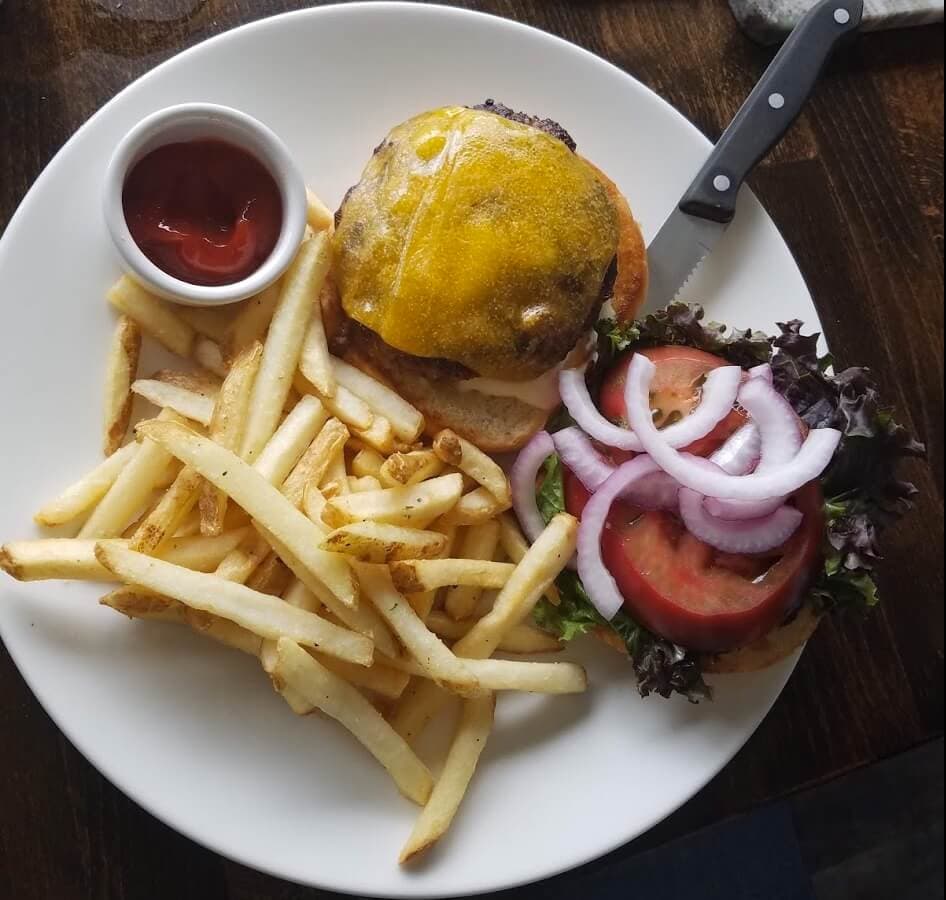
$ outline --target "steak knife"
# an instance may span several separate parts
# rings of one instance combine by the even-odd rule
[[[801,111],[831,55],[839,45],[859,30],[864,13],[864,0],[820,0],[797,25],[714,148],[707,161],[648,247],[649,280],[648,305],[652,308],[662,306],[672,301],[718,242],[735,216],[738,191],[751,170],[780,140]]]

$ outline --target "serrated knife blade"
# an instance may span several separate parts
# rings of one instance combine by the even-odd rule
[[[863,17],[864,0],[820,0],[798,23],[716,145],[709,158],[648,247],[650,277],[647,305],[653,308],[672,302],[722,236],[735,215],[737,194],[754,166],[776,145],[800,113],[827,62],[839,44],[858,31]]]

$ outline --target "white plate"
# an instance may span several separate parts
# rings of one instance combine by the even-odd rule
[[[617,656],[587,645],[575,654],[587,663],[593,688],[586,696],[563,699],[501,697],[496,730],[451,834],[421,867],[401,872],[394,861],[416,814],[379,767],[330,721],[293,718],[251,661],[171,626],[131,623],[95,603],[102,590],[86,584],[18,583],[3,579],[0,624],[7,647],[41,703],[81,752],[119,788],[166,823],[222,854],[287,879],[346,892],[402,897],[461,895],[508,887],[564,871],[607,852],[640,834],[689,799],[734,756],[772,705],[794,665],[791,660],[757,677],[719,680],[717,702],[693,708],[684,701],[640,700],[627,665]],[[101,368],[111,320],[102,293],[119,273],[100,214],[100,187],[105,164],[117,140],[141,117],[168,104],[199,100],[235,106],[262,119],[287,141],[309,182],[331,203],[337,203],[389,126],[424,108],[491,98],[562,121],[588,156],[619,182],[650,239],[707,152],[707,141],[667,104],[627,75],[577,47],[512,22],[449,8],[383,2],[311,9],[246,25],[181,54],[126,89],[77,132],[36,182],[0,242],[0,296],[4,305],[4,349],[0,357],[5,462],[0,509],[0,540],[32,534],[32,511],[98,459]],[[718,321],[762,327],[796,316],[816,324],[815,310],[798,269],[773,224],[753,197],[744,194],[736,224],[690,290]]]

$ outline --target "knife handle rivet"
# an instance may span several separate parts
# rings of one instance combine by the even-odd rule
[[[713,185],[716,190],[721,193],[728,191],[731,187],[731,180],[727,175],[719,174],[713,179]]]
[[[834,13],[834,20],[840,25],[848,25],[851,19],[851,15],[849,11],[842,8],[837,8]]]
[[[785,105],[786,100],[783,94],[776,92],[768,96],[768,102],[771,108],[775,110],[781,110]]]

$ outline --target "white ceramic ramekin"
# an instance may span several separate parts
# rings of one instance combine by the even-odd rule
[[[169,107],[149,115],[128,132],[116,148],[107,168],[104,189],[104,212],[106,224],[123,263],[130,275],[151,291],[167,299],[188,305],[215,306],[236,302],[257,293],[276,281],[290,264],[303,237],[306,221],[306,197],[304,181],[286,147],[273,131],[256,119],[235,109],[207,103],[189,103]],[[281,230],[274,249],[262,265],[246,278],[228,285],[210,286],[190,284],[163,271],[144,254],[132,237],[123,213],[122,194],[125,180],[130,169],[149,152],[166,144],[201,139],[223,140],[244,149],[258,159],[273,176],[280,191],[283,210]]]

